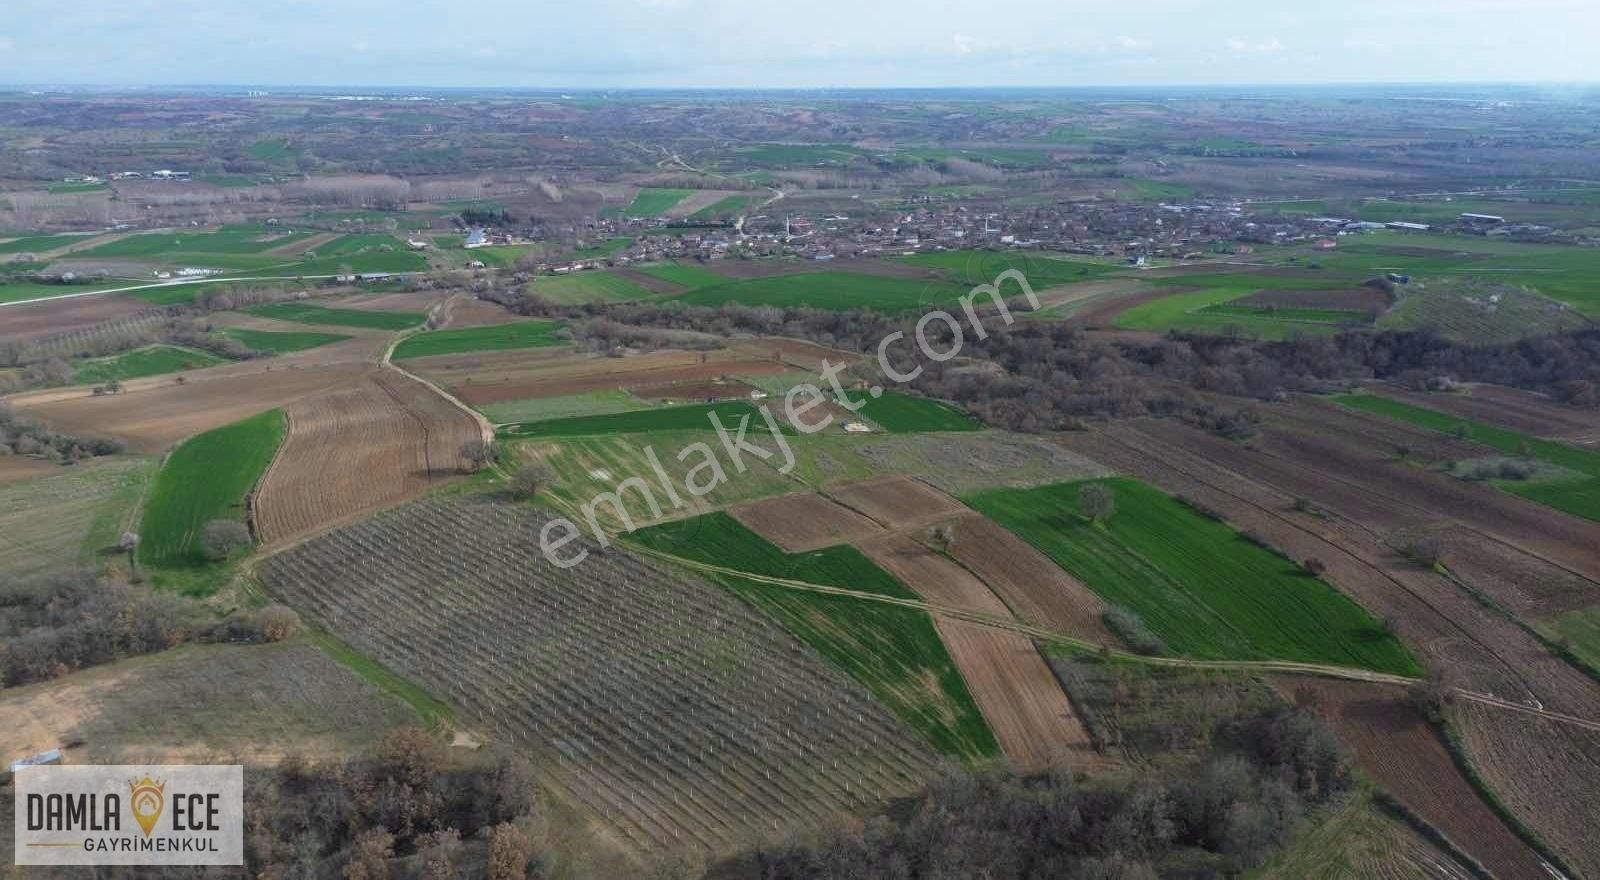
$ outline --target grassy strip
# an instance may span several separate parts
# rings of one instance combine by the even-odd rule
[[[558,335],[564,326],[558,321],[534,320],[487,326],[431,331],[405,338],[395,349],[392,356],[395,360],[465,352],[506,350],[561,345],[565,340]]]
[[[754,405],[745,401],[724,401],[710,404],[664,407],[633,412],[566,418],[515,424],[503,427],[500,433],[512,437],[546,437],[620,434],[678,430],[714,430],[710,417],[715,414],[731,433],[736,433],[740,420],[749,416],[750,422],[746,436],[751,442],[760,443],[762,438],[771,435],[765,420]],[[787,434],[795,431],[779,422],[783,432]]]
[[[286,423],[283,410],[274,410],[192,437],[174,450],[163,465],[145,505],[140,531],[139,559],[143,564],[161,567],[195,567],[207,564],[197,543],[204,525],[214,520],[244,521],[246,498],[269,465],[284,436]]]
[[[587,271],[574,274],[537,277],[528,287],[529,292],[558,303],[573,304],[597,301],[617,301],[645,299],[655,296],[653,292],[617,274],[603,271]]]
[[[727,283],[729,278],[698,266],[675,263],[637,267],[637,272],[691,289],[695,289]]]
[[[607,390],[545,398],[538,398],[482,405],[477,408],[494,423],[501,424],[541,421],[586,416],[605,415],[651,409],[650,405],[622,390]]]
[[[289,332],[263,331],[240,328],[225,328],[220,333],[234,339],[253,350],[281,354],[306,350],[349,339],[347,335],[307,331],[303,332]]]
[[[1073,261],[1014,251],[1004,252],[973,250],[956,250],[921,254],[897,258],[900,262],[937,270],[951,281],[968,286],[993,282],[1003,272],[1014,269],[1021,272],[1035,290],[1090,280],[1113,272],[1117,268],[1110,265]],[[1008,296],[1020,294],[1021,290],[1008,284],[1003,293]]]
[[[846,272],[820,271],[732,281],[697,289],[678,296],[678,300],[692,305],[717,306],[733,302],[756,306],[797,307],[806,306],[833,310],[871,309],[886,312],[903,312],[951,304],[968,289],[952,281],[933,279],[921,280]]]
[[[427,319],[424,313],[344,309],[331,308],[304,302],[282,302],[258,305],[245,309],[248,313],[265,317],[305,324],[343,326],[372,329],[395,330],[407,329],[421,325]]]
[[[643,218],[659,216],[693,193],[695,191],[686,189],[642,188],[632,202],[624,210],[625,216]]]
[[[422,718],[429,723],[441,727],[450,724],[454,717],[453,710],[446,704],[435,698],[420,687],[395,673],[376,661],[359,652],[334,636],[320,629],[308,628],[308,638],[329,656],[385,692],[391,694],[407,704]]]
[[[103,383],[115,380],[119,381],[202,368],[227,363],[224,359],[208,352],[173,345],[158,344],[147,346],[117,355],[78,362],[73,373],[73,382],[77,384]]]
[[[768,614],[868,688],[893,711],[945,753],[966,760],[998,757],[999,747],[949,655],[929,615],[919,610],[799,591],[732,576],[712,576],[719,582]],[[786,554],[723,512],[638,530],[629,537],[648,547],[682,557],[759,574],[915,599],[916,595],[852,547],[842,546],[801,554]]]
[[[1112,603],[1131,608],[1176,653],[1204,659],[1275,659],[1352,666],[1405,675],[1420,675],[1420,667],[1398,640],[1354,602],[1271,550],[1135,479],[1114,478],[1058,484],[1032,489],[987,490],[966,497],[969,504],[1032,543]],[[1116,513],[1096,524],[1080,513],[1080,489],[1093,482],[1113,491]]]

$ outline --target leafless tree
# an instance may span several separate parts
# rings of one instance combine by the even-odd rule
[[[1080,511],[1094,523],[1099,523],[1111,517],[1115,512],[1115,491],[1101,483],[1088,483],[1080,489],[1078,498]]]

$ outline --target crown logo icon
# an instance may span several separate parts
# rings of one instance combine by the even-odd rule
[[[164,780],[155,780],[147,775],[142,778],[129,781],[130,793],[129,807],[146,837],[150,836],[164,809]]]

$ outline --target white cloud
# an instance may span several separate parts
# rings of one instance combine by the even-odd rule
[[[1228,38],[1225,43],[1228,48],[1234,51],[1246,51],[1249,47],[1249,43],[1245,40],[1237,38]]]
[[[1117,47],[1126,51],[1146,51],[1152,48],[1153,44],[1151,41],[1124,35],[1120,37],[1116,40]]]

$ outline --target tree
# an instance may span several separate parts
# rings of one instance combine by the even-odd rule
[[[492,442],[479,438],[474,438],[463,443],[460,450],[460,456],[469,463],[468,473],[475,472],[492,462],[497,461],[498,451]]]
[[[460,875],[459,864],[462,847],[459,831],[454,828],[449,828],[423,835],[416,850],[422,861],[422,877],[426,880],[450,880]]]
[[[141,538],[137,533],[130,531],[124,531],[119,539],[118,550],[127,554],[130,568],[130,574],[137,577],[137,569],[136,552]]]
[[[394,854],[394,837],[383,829],[370,829],[357,835],[351,847],[351,855],[344,872],[345,880],[386,880],[390,875],[388,861]]]
[[[1088,483],[1079,490],[1079,510],[1094,523],[1099,523],[1111,517],[1115,512],[1115,494],[1112,488],[1102,483]]]
[[[1429,534],[1409,540],[1404,547],[1404,553],[1418,564],[1428,568],[1435,568],[1441,564],[1443,557],[1442,543],[1437,535]]]
[[[518,468],[511,478],[510,489],[514,497],[525,500],[533,498],[542,487],[553,481],[554,474],[548,466],[541,462],[530,462]]]
[[[243,523],[233,520],[212,520],[203,527],[201,538],[201,550],[206,559],[213,561],[226,560],[241,548],[250,546],[252,540],[249,530]]]
[[[301,623],[300,619],[294,610],[284,605],[275,604],[262,609],[258,616],[258,626],[263,640],[267,642],[278,642],[290,637],[299,630]]]
[[[527,867],[532,855],[532,846],[523,830],[513,823],[507,822],[492,827],[488,833],[488,849],[486,872],[487,880],[518,880],[527,876]]]

